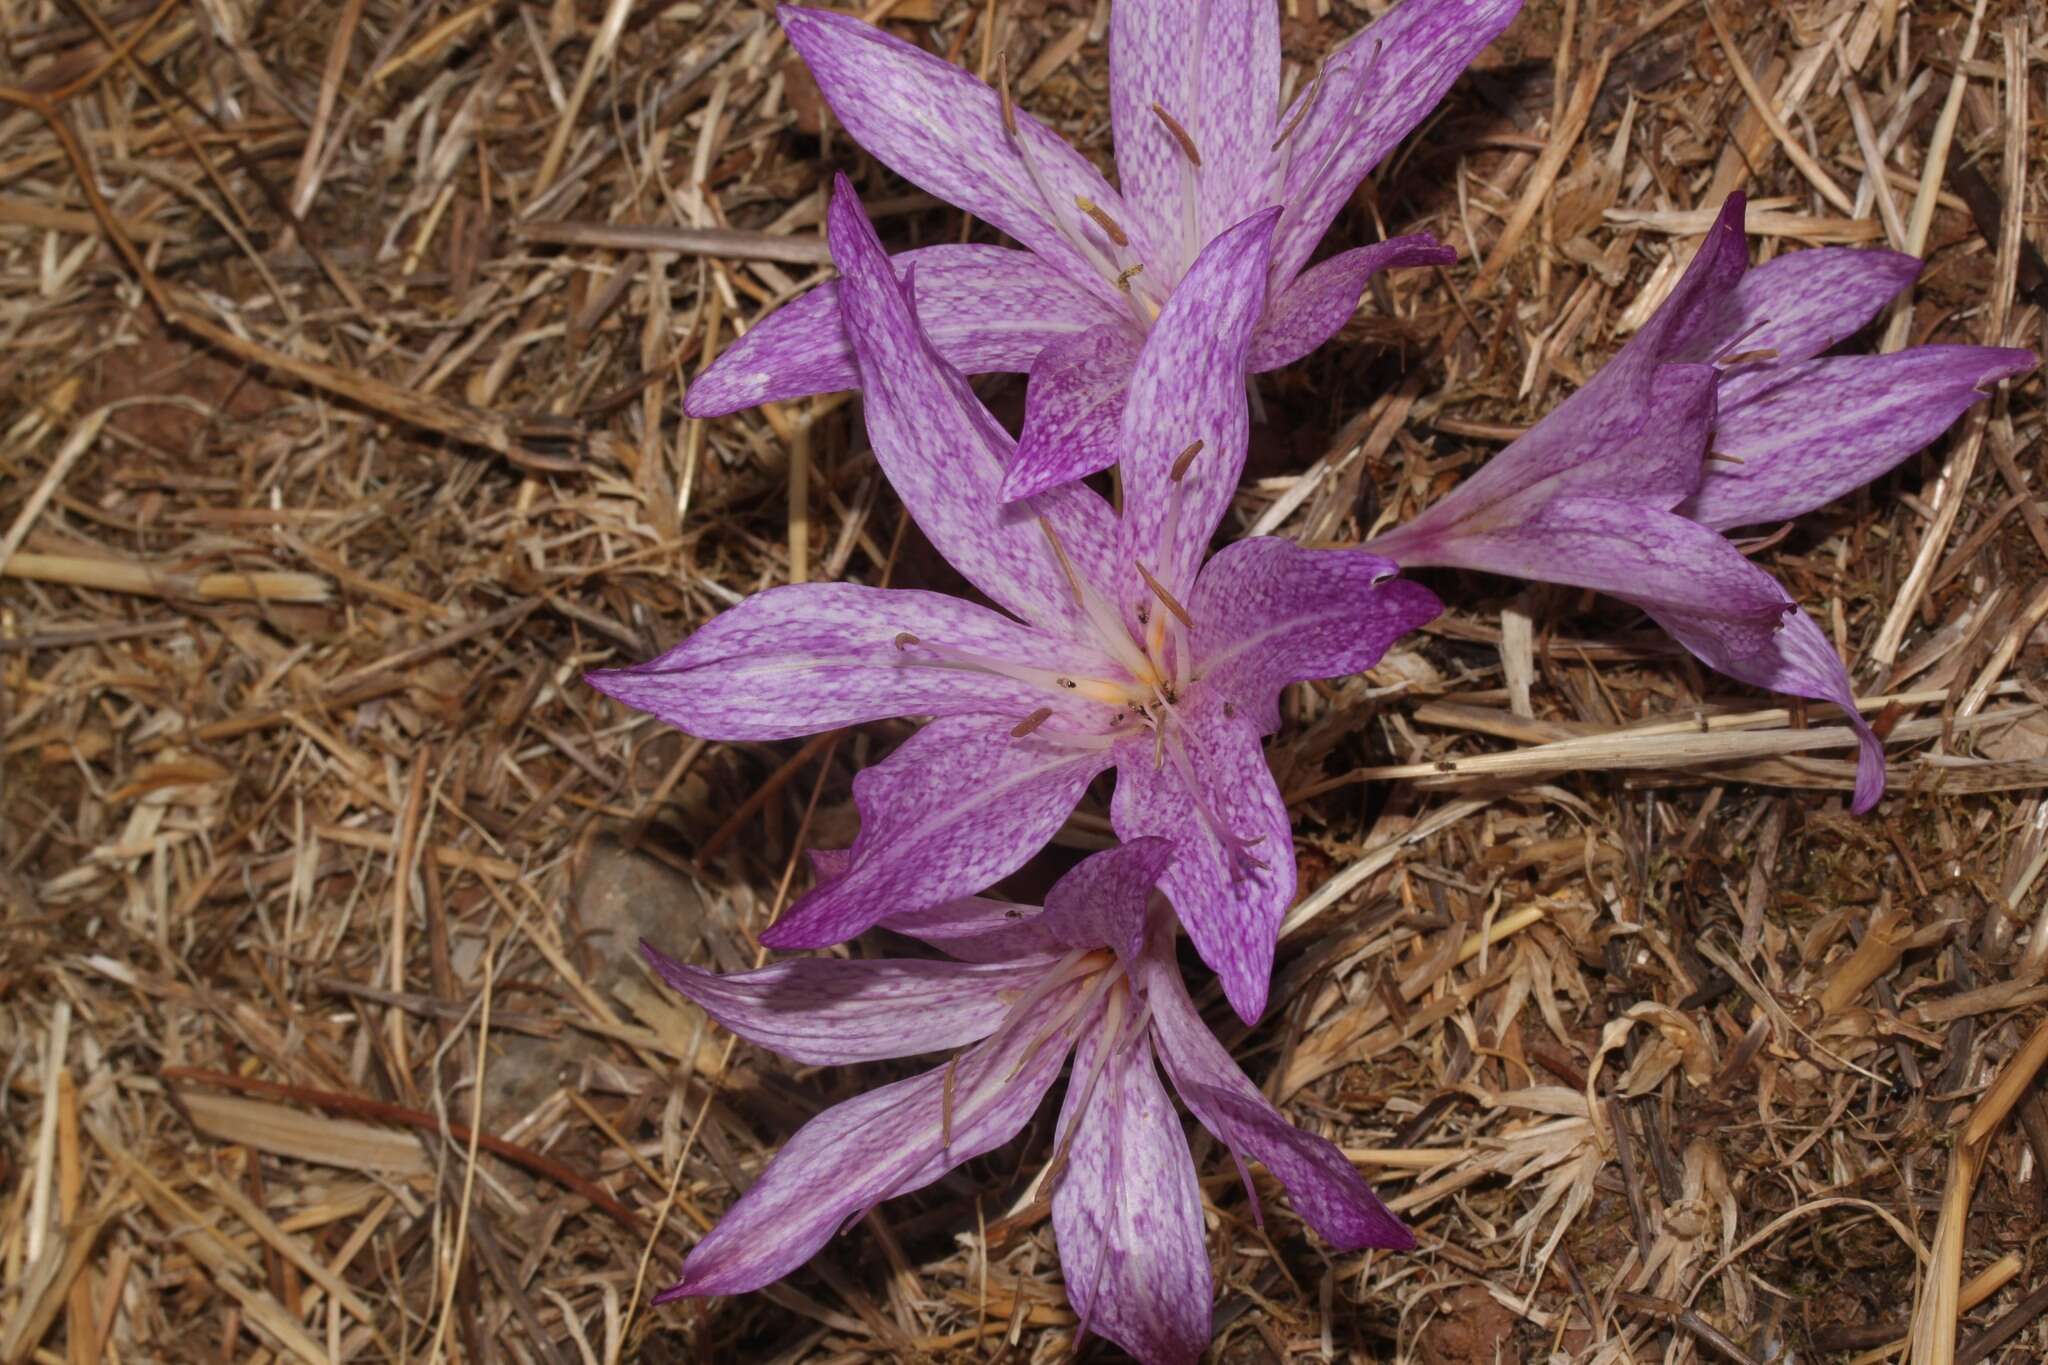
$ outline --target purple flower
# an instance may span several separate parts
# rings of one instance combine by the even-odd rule
[[[1117,458],[1118,421],[1145,337],[1208,244],[1271,205],[1283,205],[1266,271],[1267,301],[1238,375],[1277,369],[1307,354],[1349,319],[1368,279],[1382,268],[1449,263],[1455,254],[1425,233],[1346,251],[1303,271],[1314,248],[1357,183],[1434,107],[1467,63],[1508,24],[1521,0],[1406,0],[1339,49],[1284,113],[1279,106],[1280,48],[1276,0],[1117,0],[1111,11],[1111,114],[1121,194],[1060,137],[968,73],[851,15],[784,6],[781,21],[839,119],[865,149],[913,183],[995,225],[1025,249],[953,244],[908,251],[893,263],[899,276],[917,271],[921,314],[939,354],[961,372],[1030,371],[1024,432],[1002,488],[1005,498],[1021,498],[1106,467]],[[685,409],[698,418],[723,414],[761,402],[857,385],[861,370],[840,315],[838,288],[829,283],[780,311],[731,348],[690,388]]]
[[[1865,812],[1882,796],[1883,747],[1857,711],[1846,670],[1826,636],[1775,581],[1722,536],[1729,528],[1796,517],[1884,473],[1932,440],[1994,383],[2034,367],[2028,351],[1970,346],[1924,346],[1886,355],[1821,355],[1863,326],[1918,273],[1919,261],[1887,250],[1818,249],[1788,254],[1750,271],[1743,228],[1744,196],[1732,197],[1668,301],[1595,377],[1445,499],[1369,546],[1407,566],[1450,565],[1601,590],[1641,608],[1707,665],[1749,684],[1842,705],[1862,739],[1853,807]]]
[[[1289,819],[1259,742],[1278,727],[1277,693],[1289,682],[1352,673],[1375,664],[1391,641],[1437,615],[1441,604],[1379,556],[1355,550],[1310,551],[1270,537],[1238,541],[1203,563],[1243,467],[1248,420],[1241,366],[1259,315],[1276,210],[1224,232],[1197,260],[1151,330],[1134,371],[1122,432],[1123,516],[1080,483],[1011,503],[999,492],[1014,445],[916,321],[923,274],[901,284],[843,178],[830,205],[829,227],[875,455],[905,507],[936,548],[1001,611],[940,594],[842,584],[788,585],[754,595],[648,665],[590,675],[598,689],[704,738],[773,740],[896,715],[936,717],[884,761],[853,780],[863,824],[844,869],[798,900],[761,941],[777,948],[819,947],[846,940],[891,914],[969,895],[1014,871],[1054,835],[1097,774],[1118,770],[1111,817],[1120,838],[1164,834],[1183,846],[1165,882],[1193,940],[1247,1020],[1263,1010],[1276,930],[1296,887]]]
[[[885,1199],[920,1188],[1017,1135],[1073,1055],[1048,1173],[1052,1221],[1069,1297],[1086,1332],[1109,1338],[1149,1365],[1196,1361],[1208,1340],[1211,1288],[1196,1167],[1154,1059],[1190,1112],[1231,1151],[1259,1213],[1246,1162],[1257,1160],[1283,1185],[1300,1217],[1333,1247],[1409,1249],[1414,1241],[1330,1141],[1296,1130],[1234,1063],[1194,1010],[1174,959],[1172,910],[1149,893],[1173,854],[1168,840],[1142,839],[1087,858],[1051,888],[1042,911],[978,898],[884,923],[938,946],[959,961],[800,959],[726,977],[677,963],[643,944],[648,959],[668,982],[736,1034],[800,1063],[832,1065],[961,1048],[946,1064],[828,1109],[803,1126],[686,1260],[680,1281],[657,1300],[755,1290],[798,1268],[836,1233]]]

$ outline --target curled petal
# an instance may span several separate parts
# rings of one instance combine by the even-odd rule
[[[1041,927],[1068,948],[1112,948],[1127,959],[1134,959],[1143,946],[1149,899],[1175,852],[1172,840],[1141,836],[1085,858],[1056,882],[1047,894]]]
[[[1030,1030],[1019,1029],[968,1050],[954,1063],[869,1092],[825,1111],[799,1129],[744,1195],[687,1257],[680,1281],[656,1300],[745,1292],[770,1283],[802,1265],[842,1227],[883,1200],[928,1185],[959,1164],[1010,1141],[1031,1117],[1066,1061],[1067,1047],[1036,1046]]]
[[[917,313],[939,357],[964,374],[1027,370],[1042,349],[1112,317],[1111,310],[1095,294],[1029,252],[978,244],[918,248],[889,258],[899,280],[915,272]],[[829,280],[792,301],[747,332],[696,378],[685,396],[685,413],[700,418],[721,416],[762,403],[859,387],[857,360],[841,320],[838,282]]]
[[[1113,321],[1063,338],[1045,348],[1031,365],[1024,421],[1017,448],[1006,472],[1001,495],[1007,500],[1029,497],[1109,467],[1119,458],[1119,432],[1129,383],[1142,343],[1129,321]]]
[[[1245,461],[1248,432],[1246,357],[1264,302],[1268,253],[1277,211],[1266,211],[1239,224],[1210,242],[1174,291],[1147,338],[1131,381],[1121,434],[1125,499],[1121,528],[1127,555],[1143,563],[1174,593],[1188,589],[1235,490]],[[1185,466],[1180,457],[1198,440],[1203,449]]]
[[[1818,700],[1831,701],[1842,707],[1859,740],[1859,758],[1851,809],[1860,814],[1872,808],[1882,796],[1886,779],[1883,745],[1859,711],[1846,669],[1818,625],[1779,589],[1778,594],[1783,600],[1783,627],[1759,648],[1739,651],[1730,647],[1721,622],[1712,617],[1638,603],[1685,648],[1715,670],[1758,687]]]
[[[1374,667],[1392,642],[1440,615],[1443,605],[1422,585],[1396,578],[1398,567],[1392,560],[1360,550],[1307,550],[1280,538],[1261,537],[1231,542],[1204,564],[1189,606],[1197,625],[1192,641],[1197,668],[1209,685],[1228,697],[1267,734],[1279,729],[1278,696],[1290,682],[1347,675]]]
[[[1146,1365],[1195,1365],[1209,1339],[1211,1290],[1200,1190],[1182,1124],[1155,1072],[1149,1039],[1139,1036],[1124,1056],[1103,1060],[1104,1073],[1092,1097],[1078,1081],[1070,1083],[1056,1142],[1069,1156],[1051,1198],[1054,1232],[1068,1296],[1085,1330],[1113,1341]],[[1084,1078],[1096,1067],[1102,1040],[1089,1034],[1078,1047],[1073,1075]]]
[[[776,949],[815,948],[845,941],[889,916],[961,898],[989,886],[1023,865],[1064,823],[1091,779],[1111,762],[1109,750],[1069,747],[1047,728],[1018,739],[1009,720],[962,716],[934,720],[881,763],[857,774],[852,787],[863,823],[841,874],[803,895],[760,941]]]
[[[1147,739],[1126,740],[1117,750],[1118,778],[1111,809],[1113,827],[1122,840],[1154,835],[1174,841],[1178,852],[1159,881],[1202,957],[1217,973],[1232,1005],[1247,1022],[1256,1021],[1265,1007],[1278,927],[1294,895],[1296,883],[1290,820],[1261,748],[1259,721],[1205,688],[1183,701],[1160,749]]]
[[[1042,975],[1051,960],[1043,956],[1002,964],[975,964],[922,959],[880,960],[822,958],[782,961],[748,972],[719,974],[678,962],[643,942],[642,954],[665,981],[734,1033],[792,1060],[809,1064],[842,1064],[913,1055],[959,1047],[990,1035],[1003,1020],[1012,1001]]]
[[[1739,375],[1724,384],[1713,436],[1713,455],[1697,493],[1677,510],[1707,525],[1723,528],[1787,519],[1825,504],[1878,477],[1932,441],[1996,382],[2032,370],[2037,360],[2029,351],[1971,346],[1927,346],[1879,356],[1841,356],[1766,366],[1753,375]]]
[[[931,592],[840,584],[807,584],[776,587],[747,598],[652,662],[586,675],[592,687],[703,738],[742,740],[785,738],[871,720],[906,715],[998,714],[1020,718],[1049,703],[1061,714],[1077,706],[1046,686],[984,671],[938,666],[933,647],[1054,674],[1103,666],[1084,650],[958,598]]]
[[[1247,364],[1252,373],[1261,373],[1286,366],[1304,357],[1338,331],[1353,314],[1370,278],[1385,269],[1454,264],[1457,253],[1427,232],[1400,237],[1343,252],[1313,266],[1285,286],[1268,303],[1265,318],[1254,337]]]
[[[1195,1011],[1169,949],[1154,949],[1141,960],[1140,975],[1152,1013],[1154,1035],[1169,1078],[1189,1110],[1240,1159],[1257,1159],[1280,1181],[1297,1213],[1327,1242],[1342,1251],[1370,1247],[1405,1250],[1415,1245],[1412,1234],[1376,1197],[1337,1146],[1291,1125],[1237,1066]]]
[[[894,37],[854,15],[786,6],[777,11],[790,42],[801,53],[834,113],[862,147],[913,183],[995,226],[1116,309],[1123,305],[1103,270],[1076,247],[1077,239],[1103,254],[1112,244],[1076,206],[1077,198],[1094,203],[1132,232],[1141,226],[1088,161],[1030,114],[1015,109],[1016,141],[1006,130],[998,92],[957,66]],[[1026,144],[1030,162],[1018,149]]]
[[[1117,533],[1108,507],[1095,492],[1077,484],[1005,505],[1000,491],[1014,445],[958,373],[935,353],[846,179],[839,177],[828,214],[828,229],[835,261],[842,272],[841,305],[860,370],[866,421],[877,459],[913,519],[950,563],[999,605],[1034,624],[1084,629],[1084,619],[1040,523],[1054,527],[1070,556],[1099,583],[1107,579]]]

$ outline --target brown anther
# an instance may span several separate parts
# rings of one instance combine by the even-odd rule
[[[998,58],[997,71],[997,87],[999,94],[1001,117],[1004,129],[1008,135],[1014,138],[1018,135],[1018,126],[1009,86],[1009,74],[1006,54],[1000,54]]]
[[[1778,349],[1765,347],[1726,356],[1715,362],[1725,368],[1752,362],[1775,360],[1779,354]]]
[[[1056,680],[1057,684],[1064,689],[1071,690],[1075,690],[1078,686],[1077,682],[1073,679],[1065,677],[1058,677]]]
[[[1270,151],[1277,151],[1299,127],[1315,104],[1323,84],[1327,61],[1317,64],[1310,89],[1300,104],[1295,115],[1271,146]]]
[[[1117,247],[1129,247],[1129,237],[1113,217],[1087,197],[1077,195],[1075,201],[1077,208],[1092,220],[1111,240]]]
[[[1203,165],[1202,158],[1194,141],[1186,129],[1158,102],[1151,104],[1151,109],[1178,143],[1183,153],[1197,169]]]
[[[948,1060],[942,1087],[942,1152],[950,1150],[956,1074],[958,1053]]]
[[[1119,272],[1113,281],[1114,287],[1120,291],[1128,293],[1130,288],[1130,279],[1141,273],[1144,267],[1142,262],[1126,268]]]
[[[918,637],[908,632],[899,632],[892,641],[897,649],[905,649],[920,643]]]
[[[1746,463],[1742,458],[1718,452],[1711,452],[1705,457],[1708,462],[1720,462],[1735,465],[1741,465]]]
[[[1205,441],[1197,439],[1178,455],[1170,470],[1170,481],[1177,484],[1183,479],[1194,459],[1204,448]]]
[[[1143,565],[1133,560],[1134,565],[1149,588],[1165,607],[1190,630],[1194,629],[1194,624],[1189,614],[1170,593]]]
[[[1033,712],[1012,729],[1011,733],[1013,738],[1022,738],[1029,735],[1045,723],[1053,715],[1050,707],[1043,707]]]

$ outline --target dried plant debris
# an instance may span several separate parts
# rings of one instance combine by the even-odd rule
[[[915,1064],[807,1071],[733,1039],[640,967],[636,939],[721,971],[753,966],[759,934],[812,876],[802,852],[851,840],[850,776],[910,733],[895,721],[791,743],[701,743],[644,720],[580,684],[583,671],[638,660],[762,586],[824,580],[960,589],[877,475],[853,398],[831,394],[700,422],[681,415],[682,385],[770,312],[828,274],[821,227],[832,175],[851,175],[890,249],[991,237],[854,149],[766,10],[734,4],[8,4],[0,17],[0,1278],[0,1361],[1058,1361],[1076,1338],[1039,1189],[1051,1122],[861,1221],[791,1280],[758,1296],[649,1308],[689,1250],[804,1119]],[[1816,617],[1888,747],[1890,793],[1871,817],[1850,815],[1854,736],[1832,716],[1718,679],[1612,600],[1447,571],[1426,580],[1459,605],[1360,679],[1290,688],[1272,764],[1292,811],[1301,879],[1264,1022],[1245,1030],[1212,986],[1195,1003],[1290,1120],[1336,1141],[1418,1233],[1416,1253],[1330,1254],[1259,1172],[1261,1228],[1225,1155],[1197,1136],[1221,1361],[2036,1361],[2048,1355],[2048,1103],[2036,1083],[2048,1047],[2048,533],[2040,376],[2011,383],[1898,473],[1744,549]],[[1747,192],[1758,254],[1875,243],[1926,257],[1918,286],[1861,341],[2042,346],[2048,28],[2025,0],[1796,0],[1773,6],[1536,0],[1337,218],[1333,245],[1427,231],[1458,249],[1456,265],[1386,274],[1329,346],[1262,381],[1250,468],[1226,527],[1354,545],[1442,495],[1596,371],[1665,298],[1727,193]],[[866,16],[985,77],[1007,68],[1016,100],[1107,166],[1105,5],[895,0]],[[1286,81],[1301,89],[1327,47],[1385,5],[1286,4]],[[1028,903],[1109,830],[1099,791],[1005,894]],[[994,377],[977,390],[1014,424],[1023,387]]]

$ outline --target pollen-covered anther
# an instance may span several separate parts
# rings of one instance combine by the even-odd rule
[[[1130,290],[1130,281],[1143,271],[1144,267],[1142,262],[1131,265],[1120,271],[1113,282],[1115,288],[1127,294]]]
[[[1192,137],[1183,125],[1159,103],[1155,102],[1151,106],[1151,110],[1178,144],[1182,152],[1197,169],[1204,165],[1199,150]]]
[[[1017,738],[1026,737],[1043,725],[1053,715],[1050,707],[1042,707],[1033,712],[1016,725],[1011,732],[1012,737]]]
[[[899,651],[920,644],[919,638],[909,632],[900,632],[893,638],[893,644]]]
[[[1133,560],[1134,566],[1149,588],[1165,607],[1186,627],[1192,631],[1194,623],[1187,611],[1144,565]]]
[[[1170,470],[1170,482],[1177,484],[1182,481],[1195,458],[1205,448],[1205,441],[1198,439],[1191,444],[1177,456]]]
[[[1130,240],[1126,232],[1113,217],[1087,197],[1078,195],[1074,197],[1076,207],[1094,222],[1117,247],[1129,247]]]

